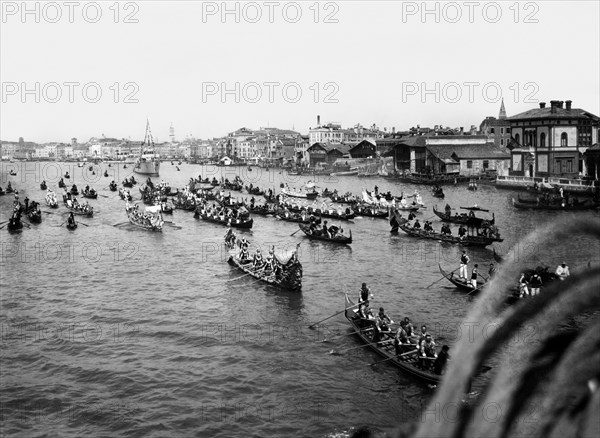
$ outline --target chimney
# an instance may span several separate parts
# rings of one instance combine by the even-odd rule
[[[540,102],[539,105],[541,109],[545,108],[546,104],[546,102]]]
[[[464,127],[460,127],[460,132],[462,135],[464,131]]]
[[[566,109],[567,111],[571,111],[571,106],[572,102],[571,100],[567,100],[566,103]]]
[[[320,126],[320,115],[317,115],[317,126]]]
[[[551,101],[550,102],[551,107],[551,112],[552,114],[556,113],[556,109],[558,102],[559,101],[553,100]]]
[[[392,127],[392,133],[395,134],[395,127]]]
[[[563,107],[564,101],[558,101],[557,106],[558,104],[558,108],[563,109]]]

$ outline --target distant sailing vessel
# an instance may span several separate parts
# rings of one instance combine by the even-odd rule
[[[147,121],[145,137],[142,146],[142,152],[135,163],[134,172],[145,175],[154,176],[159,176],[159,170],[160,164],[159,155],[155,154],[153,137],[150,130],[149,121]]]

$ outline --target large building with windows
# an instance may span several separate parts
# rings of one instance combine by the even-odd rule
[[[549,176],[571,178],[588,175],[588,171],[583,154],[593,145],[598,143],[600,124],[600,118],[582,109],[572,108],[572,100],[563,101],[553,100],[547,108],[545,102],[540,102],[539,107],[507,118],[510,123],[510,130],[512,138],[510,175],[520,176],[539,177]]]

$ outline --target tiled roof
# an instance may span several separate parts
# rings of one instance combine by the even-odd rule
[[[547,107],[545,108],[535,108],[513,116],[507,118],[507,120],[512,121],[527,119],[537,119],[544,118],[553,119],[576,118],[591,118],[595,120],[600,120],[599,117],[584,110],[577,108],[573,108],[570,110],[563,108],[557,108],[555,113],[551,113],[552,107]]]

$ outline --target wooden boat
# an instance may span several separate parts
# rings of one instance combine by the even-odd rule
[[[392,227],[390,231],[392,233],[397,233],[398,231],[399,226],[404,224],[408,222],[408,219],[401,216],[401,214],[395,209],[390,208],[388,218],[389,216],[389,222],[391,227]]]
[[[156,231],[161,232],[163,227],[164,223],[161,216],[159,212],[150,213],[152,212],[138,213],[138,205],[132,205],[127,202],[125,209],[130,223],[135,226],[139,228],[145,229],[149,231]]]
[[[401,225],[398,227],[410,236],[423,239],[436,240],[449,243],[462,245],[463,246],[487,246],[495,242],[501,242],[505,240],[497,237],[471,236],[467,235],[462,238],[450,235],[450,236],[435,232],[426,232],[421,229],[415,229],[406,225]]]
[[[445,197],[445,195],[442,188],[441,187],[436,190],[432,190],[432,195],[437,198],[444,199]]]
[[[129,191],[124,188],[120,188],[119,191],[119,195],[122,200],[132,201],[132,196]]]
[[[433,373],[427,370],[424,370],[419,367],[419,359],[416,354],[397,356],[393,342],[385,342],[390,341],[394,338],[395,333],[389,334],[383,334],[382,338],[385,343],[379,343],[373,342],[372,334],[375,324],[374,320],[362,319],[358,314],[357,306],[349,297],[347,293],[345,295],[345,315],[355,331],[355,334],[374,351],[385,359],[389,359],[388,362],[394,365],[403,371],[420,380],[432,384],[436,384],[440,382],[442,376]]]
[[[58,187],[60,188],[64,188],[66,187],[66,183],[65,185],[63,178],[61,178],[58,183]]]
[[[471,294],[476,294],[484,288],[488,281],[482,277],[477,282],[477,288],[473,288],[470,279],[465,279],[461,278],[453,272],[446,272],[439,263],[439,269],[442,276],[449,280],[453,284],[458,288]]]
[[[474,211],[489,212],[489,210],[487,209],[482,208],[476,205],[475,205],[471,207],[462,207],[462,206],[459,208],[466,210]]]
[[[253,218],[243,219],[227,218],[223,218],[219,216],[210,214],[202,213],[201,214],[197,209],[194,217],[205,221],[236,228],[251,229],[253,225]]]
[[[379,218],[387,218],[389,214],[387,210],[378,209],[367,205],[367,206],[362,205],[360,206],[354,206],[353,210],[356,216],[370,217]]]
[[[275,216],[284,221],[296,223],[310,224],[312,221],[316,224],[321,224],[321,217],[316,217],[312,215],[305,214],[303,219],[303,215],[299,213],[285,212],[284,210],[280,210]]]
[[[76,200],[71,200],[73,201],[69,204],[66,199],[64,202],[65,207],[75,215],[90,217],[94,216],[93,215],[93,207],[88,205],[83,204],[79,204]]]
[[[352,244],[352,233],[350,229],[349,236],[346,236],[338,234],[333,238],[321,235],[322,234],[315,234],[311,233],[309,225],[305,225],[300,223],[299,226],[306,236],[314,240],[319,240],[326,241],[334,243],[343,244]]]
[[[42,182],[40,185],[40,189],[43,190],[47,190],[47,186],[45,182]]]
[[[84,190],[82,193],[82,196],[86,198],[93,199],[97,199],[98,195],[96,191],[93,188],[88,191]]]
[[[354,196],[350,194],[342,195],[340,195],[342,196],[335,194],[329,196],[329,197],[333,202],[341,204],[356,204],[359,200]]]
[[[318,197],[318,192],[314,191],[300,191],[288,190],[287,188],[283,188],[281,189],[281,193],[282,195],[297,198],[299,198],[314,199]]]
[[[40,209],[36,206],[35,208],[31,209],[26,213],[28,218],[30,222],[35,223],[41,223],[42,221],[42,213]]]
[[[68,172],[66,172],[64,176],[64,178],[69,179],[70,179],[70,176]]]
[[[73,195],[78,195],[79,193],[77,186],[74,184],[73,184],[70,190],[70,193]]]
[[[588,200],[569,205],[564,199],[558,204],[551,204],[529,200],[526,200],[519,197],[517,202],[513,197],[512,202],[514,207],[520,209],[546,210],[549,211],[575,211],[590,210],[598,208],[600,204],[588,201]]]
[[[7,227],[8,232],[19,232],[23,229],[23,224],[21,220],[20,215],[17,215],[19,216],[15,218],[11,217],[8,222]]]
[[[66,228],[72,231],[76,229],[77,227],[77,223],[73,222],[74,223],[68,223],[67,221]]]
[[[48,192],[45,199],[47,206],[51,208],[58,208],[58,204],[55,192],[52,191],[48,191]]]
[[[109,185],[110,192],[111,191],[117,191],[118,187],[116,183],[112,182]]]
[[[132,188],[134,184],[130,181],[126,179],[122,183],[123,187],[130,188]]]
[[[274,273],[266,273],[263,271],[257,272],[252,269],[252,263],[242,263],[237,256],[229,256],[228,263],[247,274],[268,284],[288,290],[296,292],[300,292],[302,285],[302,279],[303,271],[302,266],[298,260],[294,258],[289,260],[287,264],[283,264],[276,259],[277,266]]]
[[[272,206],[268,204],[260,205],[256,205],[252,206],[251,204],[241,204],[252,214],[257,214],[262,216],[275,215],[276,211]]]
[[[358,175],[358,169],[354,169],[354,170],[341,171],[337,172],[333,172],[329,175],[332,176],[351,176]]]
[[[472,227],[480,228],[484,222],[488,222],[492,226],[495,222],[495,216],[496,215],[492,214],[492,219],[490,220],[464,214],[452,216],[452,215],[444,212],[438,211],[434,205],[433,210],[434,214],[438,216],[442,221],[451,223],[462,224]]]

